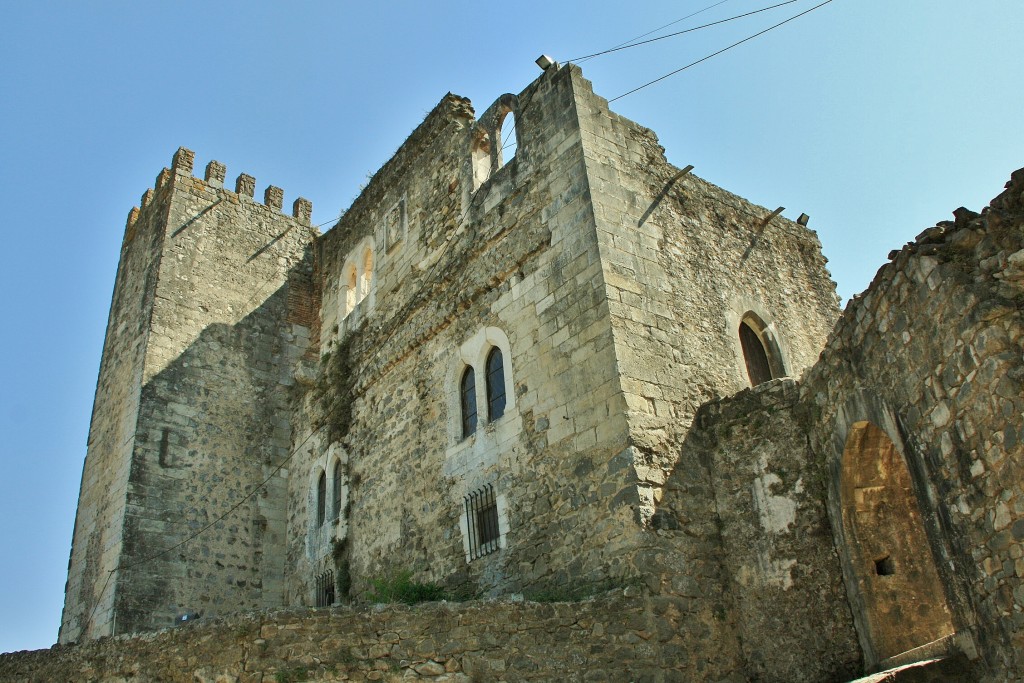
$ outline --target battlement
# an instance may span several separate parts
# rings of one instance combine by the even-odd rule
[[[192,182],[201,182],[215,190],[229,192],[224,186],[227,170],[226,165],[213,159],[206,166],[204,176],[201,181],[193,175],[195,154],[192,150],[180,146],[173,156],[170,168],[163,168],[157,177],[154,188],[147,189],[141,198],[139,206],[131,209],[127,218],[126,229],[130,230],[138,219],[139,215],[152,203],[156,192],[176,179],[186,179]],[[242,172],[236,179],[234,193],[240,199],[244,197],[253,200],[255,193],[256,177]],[[276,185],[268,185],[264,192],[263,205],[274,212],[281,212],[283,206],[284,190]],[[304,225],[309,225],[312,213],[312,202],[305,198],[298,196],[293,203],[291,216]]]

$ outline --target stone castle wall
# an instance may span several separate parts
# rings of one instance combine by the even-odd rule
[[[104,364],[111,378],[101,375],[82,490],[85,502],[103,496],[112,502],[102,516],[94,516],[87,504],[72,551],[71,576],[61,642],[92,636],[166,626],[181,614],[282,604],[283,597],[286,477],[274,470],[289,454],[288,394],[294,362],[308,343],[308,324],[289,314],[289,279],[297,276],[314,233],[309,226],[309,202],[297,200],[293,217],[281,214],[281,190],[268,187],[263,205],[252,201],[254,178],[242,174],[234,193],[223,188],[224,166],[212,161],[203,180],[192,177],[192,152],[180,149],[170,170],[166,169],[129,219]],[[86,525],[106,529],[108,558],[101,564],[93,564]],[[230,516],[183,546],[175,547],[231,510]],[[240,497],[263,486],[263,491],[232,512]],[[89,570],[79,576],[79,562]]]
[[[680,626],[673,600],[618,594],[575,603],[484,602],[446,603],[359,609],[278,610],[234,616],[148,634],[110,638],[47,650],[0,655],[0,681],[7,683],[41,683],[60,680],[69,683],[270,683],[274,681],[396,681],[414,679],[441,681],[691,681],[700,680],[736,683],[748,679],[712,668],[717,654],[699,645]]]
[[[962,208],[954,212],[956,219],[924,231],[915,242],[893,253],[864,294],[851,301],[817,364],[806,376],[801,398],[814,420],[809,435],[812,451],[826,470],[830,513],[848,584],[856,574],[849,549],[854,544],[841,533],[843,452],[851,427],[867,420],[885,430],[903,453],[941,584],[957,632],[970,633],[984,660],[995,670],[1020,673],[1024,616],[1024,479],[1024,451],[1020,439],[1024,402],[1024,171],[1016,171],[1004,192],[979,215]],[[861,639],[870,660],[873,646]],[[869,628],[858,614],[860,633]]]

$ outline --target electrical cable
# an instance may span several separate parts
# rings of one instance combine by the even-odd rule
[[[635,47],[707,28],[777,8],[785,5],[792,4],[799,0],[787,0],[784,2],[774,5],[739,15],[702,25],[643,41],[627,44],[582,57],[566,60],[570,62],[580,61],[610,53]]]
[[[704,12],[728,1],[729,0],[720,0],[720,1],[676,20],[618,44],[609,49],[612,50],[622,47],[656,32]],[[566,60],[570,62],[575,61],[582,62],[593,57],[591,56],[578,58],[577,60]]]
[[[739,45],[749,41],[823,6],[833,1],[831,0],[825,0],[824,2],[763,30],[693,62],[640,86],[608,100],[609,103],[623,98],[649,86],[725,52]]]

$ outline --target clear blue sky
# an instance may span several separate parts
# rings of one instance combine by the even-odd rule
[[[651,0],[647,2],[260,2],[33,2],[0,0],[0,191],[7,216],[3,236],[0,399],[0,652],[45,647],[56,641],[74,514],[105,325],[125,218],[180,144],[195,150],[200,171],[211,158],[227,164],[229,180],[244,171],[256,176],[259,197],[268,183],[284,187],[286,207],[300,194],[314,201],[314,222],[326,222],[348,205],[367,175],[377,169],[448,90],[469,97],[480,112],[503,92],[518,92],[540,73],[532,60],[544,52],[561,61],[610,47],[713,4],[719,0]],[[865,288],[887,254],[961,205],[978,210],[1000,191],[1011,171],[1024,165],[1024,2],[1020,0],[835,0],[808,15],[612,105],[616,111],[655,130],[675,165],[695,164],[697,175],[770,208],[785,206],[787,217],[810,214],[843,299]],[[581,65],[598,93],[611,98],[818,4],[800,0],[769,12],[586,62]],[[667,30],[676,30],[762,8],[773,0],[728,0]]]

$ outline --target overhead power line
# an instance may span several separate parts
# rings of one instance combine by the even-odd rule
[[[825,1],[813,7],[728,46],[691,63],[615,97],[608,100],[610,102],[616,101],[676,74],[688,69],[713,57],[723,53],[739,45],[749,41],[832,2],[832,0],[825,0]]]
[[[728,1],[729,0],[720,0],[720,1],[676,20],[618,44],[609,49],[612,50],[619,48],[673,25],[711,9]],[[593,56],[588,56],[566,61],[574,61],[581,62],[591,58]]]
[[[580,61],[610,53],[635,47],[711,27],[756,14],[797,2],[799,0],[786,0],[785,2],[706,24],[694,27],[662,36],[638,42],[631,42],[606,50],[581,57],[568,60],[570,62]]]

